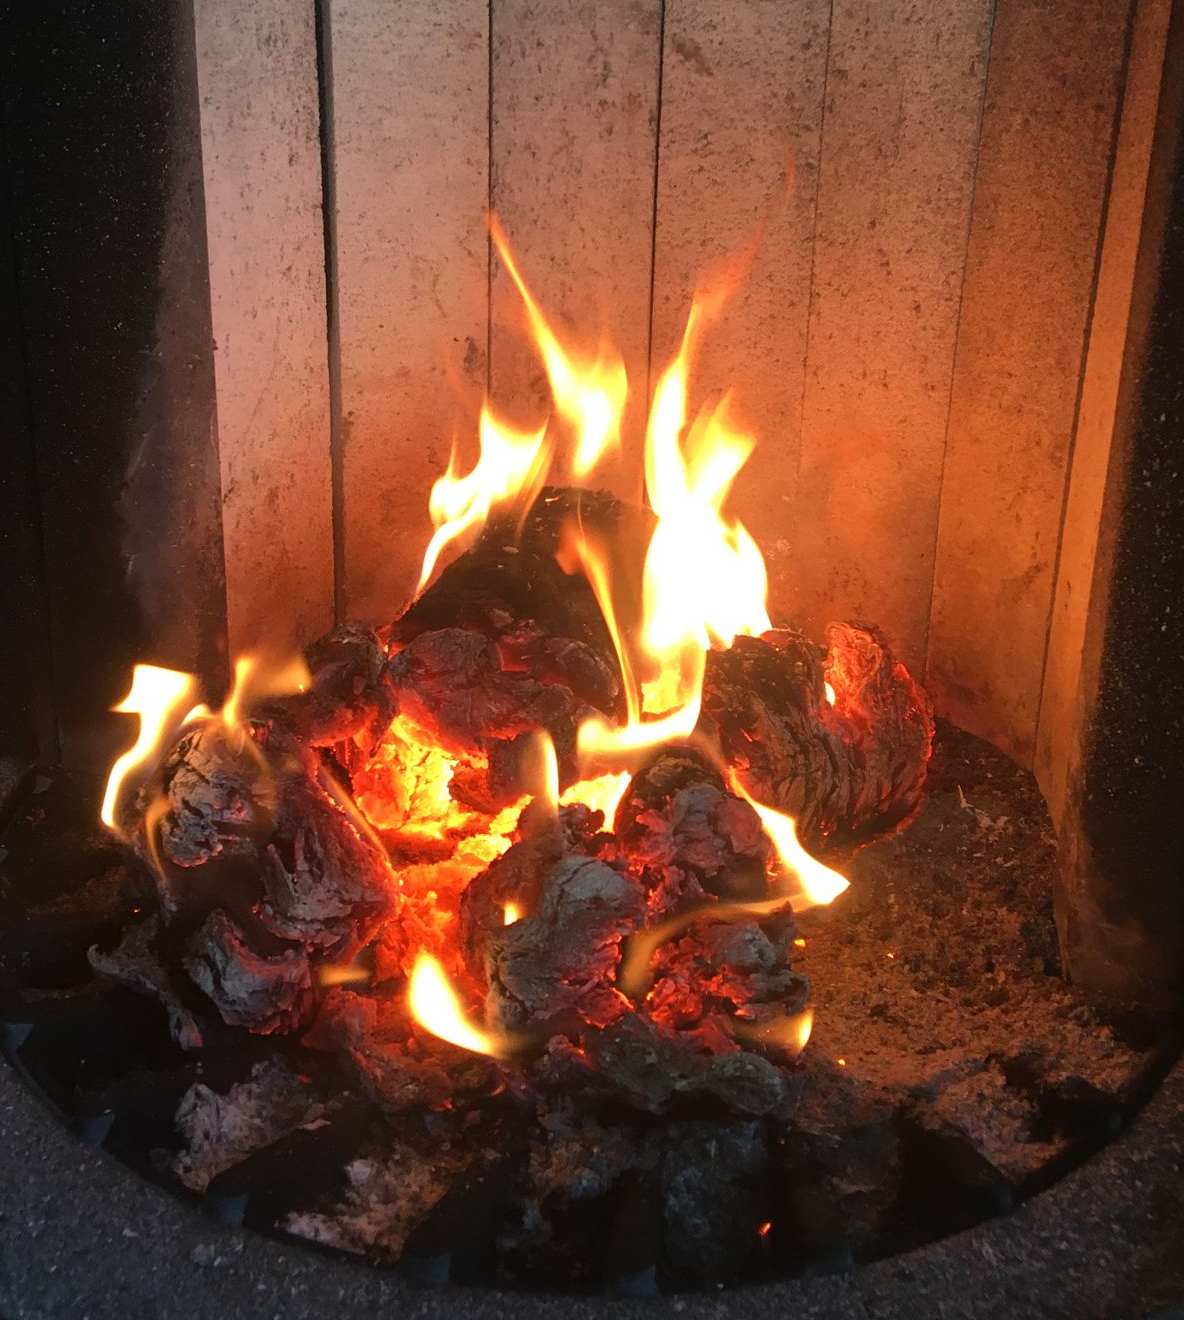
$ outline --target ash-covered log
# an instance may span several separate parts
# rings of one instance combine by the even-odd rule
[[[185,731],[166,756],[159,781],[142,790],[124,821],[156,878],[164,929],[152,948],[169,978],[184,974],[204,991],[227,1023],[264,1033],[295,1028],[306,1018],[313,1001],[313,976],[320,963],[349,960],[372,937],[382,920],[398,909],[399,883],[385,853],[316,753],[271,722],[232,728],[212,717]]]

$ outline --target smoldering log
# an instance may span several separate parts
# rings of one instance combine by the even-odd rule
[[[934,730],[931,706],[926,695],[894,656],[880,630],[853,624],[833,624],[827,628],[825,652],[794,632],[778,631],[760,638],[738,637],[729,650],[708,653],[700,729],[716,742],[752,797],[793,817],[804,842],[858,843],[903,823],[920,804]],[[833,707],[826,698],[824,684],[829,681],[836,695]]]
[[[248,926],[253,915],[272,935],[313,946],[329,958],[346,958],[366,941],[380,918],[390,913],[397,903],[398,883],[382,848],[369,835],[343,793],[313,753],[273,729],[239,730],[209,719],[184,734],[165,759],[160,795],[143,810],[138,832],[141,848],[156,862],[163,909],[172,917],[183,909],[204,916],[216,906],[226,906]],[[187,872],[204,867],[201,879],[187,879]]]
[[[390,1115],[421,1107],[438,1108],[465,1096],[490,1093],[495,1087],[495,1067],[490,1059],[459,1049],[415,1026],[401,997],[376,999],[341,987],[332,987],[324,997],[302,1043],[314,1050],[340,1054],[363,1092]]]
[[[244,1026],[263,1035],[290,1030],[306,1017],[313,998],[312,976],[307,952],[299,946],[288,946],[271,957],[252,948],[244,931],[221,909],[215,909],[187,942],[183,965],[190,978],[212,1001],[227,1025]]]
[[[471,976],[486,989],[486,1019],[499,1033],[539,1027],[566,1014],[581,1022],[604,1024],[628,1007],[613,987],[621,939],[643,921],[645,893],[620,862],[611,864],[596,854],[605,836],[596,833],[601,815],[579,806],[562,809],[555,820],[542,822],[470,883],[461,899],[461,944]],[[507,926],[504,911],[513,902],[521,916]]]

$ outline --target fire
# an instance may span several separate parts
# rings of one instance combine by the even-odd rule
[[[607,825],[611,827],[616,811],[628,788],[632,777],[627,771],[602,775],[592,779],[578,781],[565,791],[560,800],[562,805],[578,803],[603,813]]]
[[[480,1030],[469,1023],[440,963],[428,953],[420,952],[410,978],[408,996],[409,1007],[416,1020],[434,1035],[460,1048],[479,1054],[496,1056],[505,1052],[505,1041]]]
[[[799,910],[803,905],[799,899],[804,898],[806,906],[825,906],[831,903],[849,887],[849,880],[811,856],[801,845],[793,818],[757,801],[749,794],[736,774],[732,771],[729,776],[731,790],[749,803],[761,819],[765,832],[774,846],[782,864],[790,874],[796,877],[801,887],[801,896],[794,901]]]
[[[520,432],[497,420],[487,405],[482,410],[479,427],[480,456],[471,471],[462,477],[457,474],[457,454],[454,446],[446,473],[433,484],[429,500],[429,510],[435,530],[424,556],[417,591],[421,591],[430,579],[443,549],[470,528],[483,526],[494,507],[519,497],[527,500],[542,485],[549,461],[549,451],[545,445],[546,425],[534,432]]]
[[[609,450],[619,447],[622,416],[627,396],[627,379],[624,365],[619,356],[603,352],[594,360],[583,360],[561,345],[522,278],[502,227],[495,216],[490,216],[490,231],[500,257],[521,296],[530,326],[545,367],[554,402],[559,413],[576,431],[576,445],[571,465],[575,477],[588,476]]]
[[[829,705],[834,706],[836,701],[836,693],[834,687],[829,681],[824,681],[824,691],[826,700]]]
[[[504,905],[503,912],[503,922],[506,927],[514,924],[521,919],[522,913],[519,905],[513,902],[508,902]]]
[[[760,1023],[736,1022],[735,1027],[736,1033],[742,1038],[767,1047],[775,1048],[796,1057],[804,1051],[812,1033],[814,1018],[813,1007],[808,1007],[800,1013],[784,1016]]]
[[[218,716],[229,728],[239,728],[245,714],[253,704],[268,697],[278,696],[306,690],[312,679],[302,656],[279,658],[260,653],[240,655],[234,662],[232,685]],[[203,706],[200,710],[204,715],[209,713]]]
[[[553,816],[557,813],[560,800],[558,763],[553,740],[545,730],[539,730],[534,737],[532,751],[526,777],[534,798],[547,806]]]
[[[161,667],[140,664],[135,666],[131,688],[125,698],[113,708],[113,712],[139,715],[139,729],[135,744],[114,762],[109,773],[100,812],[101,823],[117,832],[116,811],[123,786],[132,773],[155,758],[167,738],[184,721],[177,718],[181,710],[191,703],[197,687],[194,675]]]
[[[646,494],[656,520],[644,561],[642,621],[638,641],[641,662],[635,666],[624,643],[613,600],[607,558],[597,547],[584,542],[577,551],[604,615],[619,656],[628,705],[628,722],[618,728],[597,717],[584,722],[579,731],[579,750],[586,759],[614,763],[642,750],[689,737],[698,722],[706,653],[709,645],[729,646],[738,634],[756,635],[771,628],[766,606],[767,574],[759,548],[743,524],[724,515],[724,504],[733,482],[754,447],[752,440],[730,425],[725,402],[698,417],[685,439],[689,364],[698,335],[723,298],[719,292],[696,297],[678,354],[657,384],[647,429],[645,464]],[[640,669],[646,676],[639,688],[634,674]]]

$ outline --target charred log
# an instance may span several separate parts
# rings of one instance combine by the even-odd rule
[[[708,653],[701,729],[719,744],[723,756],[755,798],[794,817],[804,841],[853,844],[898,825],[911,816],[920,803],[933,736],[933,718],[928,698],[893,655],[879,630],[848,624],[829,625],[825,654],[796,633],[772,633],[763,638],[738,637],[730,650]],[[824,694],[827,681],[836,693],[833,707]]]
[[[347,796],[338,788],[315,753],[267,723],[234,730],[211,718],[186,731],[165,758],[157,794],[141,792],[132,825],[141,853],[153,864],[166,931],[158,946],[170,974],[186,974],[213,1001],[226,1022],[262,1032],[290,1029],[302,1021],[312,1003],[312,972],[320,962],[350,959],[372,936],[383,918],[396,908],[399,885],[384,851],[366,830]]]
[[[725,788],[721,774],[697,753],[686,747],[664,749],[634,777],[618,811],[614,826],[622,852],[650,895],[650,915],[656,918],[715,898],[743,900],[760,899],[769,895],[767,869],[772,853],[758,816],[751,806]]]
[[[430,736],[440,747],[465,761],[471,772],[456,783],[457,794],[481,810],[491,811],[511,803],[525,791],[523,759],[538,729],[546,730],[554,742],[563,781],[574,781],[576,736],[579,723],[595,712],[565,685],[543,682],[527,673],[504,670],[496,646],[479,632],[450,627],[422,634],[391,659],[388,673],[399,711]]]
[[[644,517],[605,492],[545,488],[522,523],[502,517],[492,519],[475,545],[455,560],[388,630],[392,646],[400,648],[423,634],[453,627],[476,632],[497,644],[508,669],[529,669],[539,680],[569,687],[577,698],[607,712],[616,711],[620,696],[616,655],[593,592],[582,575],[565,573],[557,558],[566,527],[577,520],[608,541],[619,537],[625,524]]]
[[[299,947],[289,947],[273,957],[258,953],[249,943],[245,934],[222,909],[215,909],[188,942],[183,964],[193,982],[209,997],[227,1024],[244,1027],[261,1034],[291,1030],[305,1018],[312,1001],[312,977],[307,953]]]
[[[269,703],[258,712],[260,717],[275,719],[293,737],[309,746],[334,747],[356,739],[372,747],[389,723],[393,713],[393,697],[385,680],[386,650],[375,631],[361,624],[343,624],[307,648],[305,653],[311,680],[306,690]]]

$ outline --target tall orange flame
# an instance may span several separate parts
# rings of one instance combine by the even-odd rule
[[[742,523],[728,519],[722,510],[732,483],[753,449],[753,442],[728,422],[726,402],[700,415],[685,438],[688,376],[692,353],[705,322],[715,313],[727,292],[716,289],[696,296],[678,353],[657,384],[647,429],[645,467],[646,493],[656,519],[644,560],[643,611],[636,665],[624,643],[615,610],[607,557],[587,540],[577,551],[607,622],[620,659],[628,706],[627,723],[616,727],[599,718],[588,719],[579,731],[579,752],[589,761],[627,761],[640,751],[689,737],[698,722],[706,651],[711,644],[730,645],[738,633],[758,634],[771,627],[766,608],[767,575],[760,551]],[[639,688],[633,675],[640,669],[647,675]]]
[[[560,343],[527,286],[512,255],[506,235],[496,216],[490,215],[490,232],[499,254],[522,299],[533,335],[544,364],[553,398],[559,413],[576,431],[576,445],[570,466],[575,477],[587,476],[609,451],[619,446],[622,417],[627,396],[627,379],[623,360],[604,349],[597,358],[590,360],[575,353]]]
[[[139,729],[135,743],[114,762],[109,773],[100,812],[100,819],[105,826],[117,832],[116,813],[122,789],[129,776],[156,756],[166,739],[181,723],[180,713],[191,704],[196,690],[195,675],[160,667],[140,664],[134,667],[132,684],[127,696],[112,709],[116,712],[139,715]]]
[[[546,426],[534,432],[518,432],[495,418],[486,405],[482,410],[479,428],[480,456],[471,471],[462,477],[457,474],[457,454],[454,446],[446,473],[434,483],[429,500],[429,509],[435,529],[424,556],[417,591],[421,591],[431,578],[441,553],[447,545],[471,528],[483,526],[494,507],[520,497],[525,501],[537,491],[544,479],[550,456],[545,442]]]

